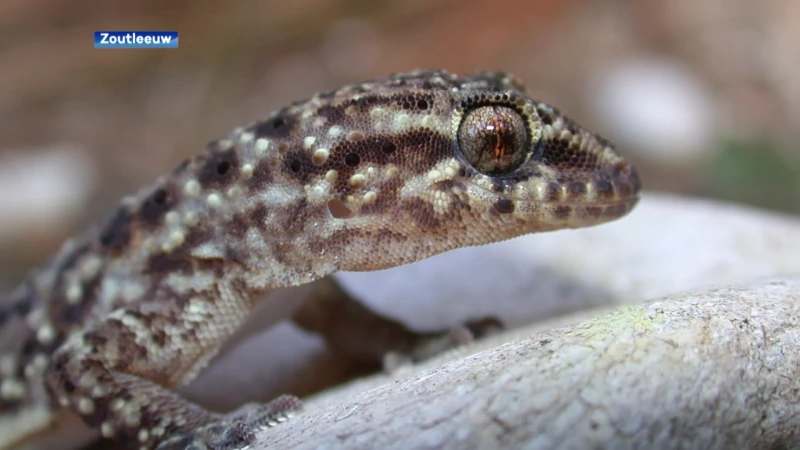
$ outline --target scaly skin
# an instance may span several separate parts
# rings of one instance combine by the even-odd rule
[[[459,247],[485,244],[535,232],[596,225],[624,216],[636,203],[640,185],[635,171],[606,140],[584,129],[552,107],[529,98],[519,80],[503,73],[487,73],[461,78],[445,72],[413,72],[346,87],[293,104],[218,141],[135,195],[123,200],[116,212],[64,246],[57,256],[12,294],[11,307],[0,312],[0,416],[27,418],[4,445],[38,432],[62,410],[72,411],[104,435],[143,448],[181,448],[193,441],[200,448],[232,448],[250,441],[254,427],[280,421],[300,406],[297,398],[285,396],[263,407],[251,406],[226,415],[210,412],[172,392],[197,375],[269,291],[311,282],[339,270],[368,271],[402,265]]]

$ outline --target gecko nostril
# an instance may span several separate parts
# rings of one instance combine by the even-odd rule
[[[290,162],[290,163],[289,167],[292,172],[297,173],[301,171],[302,165],[301,161],[299,159],[295,159]]]
[[[355,217],[356,213],[348,208],[341,200],[336,199],[332,199],[327,202],[327,206],[329,211],[334,218],[341,219],[347,219]]]

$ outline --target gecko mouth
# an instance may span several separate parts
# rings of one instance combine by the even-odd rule
[[[512,201],[528,202],[580,207],[585,206],[610,207],[624,205],[633,205],[638,201],[641,185],[640,179],[634,165],[621,161],[612,165],[608,165],[582,180],[576,179],[551,182],[546,181],[540,178],[529,181],[524,185],[527,192],[523,195],[508,195],[503,192],[493,192]]]
[[[570,206],[594,206],[603,207],[634,204],[639,201],[640,188],[637,180],[619,180],[612,182],[577,182],[561,185],[548,184],[543,187],[537,186],[530,186],[530,195],[511,195],[507,193],[496,191],[463,178],[461,181],[487,194],[487,196],[494,197],[514,202],[522,202]]]
[[[621,163],[585,180],[573,180],[548,182],[541,178],[536,178],[511,184],[504,184],[492,179],[492,184],[480,183],[465,177],[458,180],[464,184],[474,197],[478,197],[482,203],[490,204],[494,211],[501,214],[514,214],[522,218],[543,219],[546,226],[555,229],[560,227],[571,228],[595,225],[620,218],[632,210],[638,202],[641,187],[638,175],[632,165]]]

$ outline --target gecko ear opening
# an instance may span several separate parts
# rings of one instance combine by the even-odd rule
[[[349,219],[355,217],[356,212],[349,209],[342,201],[337,199],[327,201],[327,205],[328,209],[333,217],[339,219]]]

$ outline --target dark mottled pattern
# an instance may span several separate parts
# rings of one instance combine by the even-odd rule
[[[502,214],[509,214],[514,212],[514,204],[512,200],[506,199],[500,199],[495,202],[494,206],[497,211]]]
[[[103,226],[103,230],[99,238],[101,246],[113,255],[118,255],[124,249],[128,247],[131,237],[130,225],[133,217],[128,207],[121,206],[108,222]]]
[[[157,188],[148,196],[144,200],[140,206],[138,213],[138,217],[142,223],[152,227],[161,225],[164,215],[175,207],[179,200],[176,190],[173,185],[165,185]]]
[[[203,164],[198,175],[198,180],[202,187],[216,187],[226,185],[238,179],[240,166],[237,153],[234,148],[230,148],[217,151],[212,151]],[[215,142],[210,147],[217,147],[219,143]]]
[[[257,137],[279,138],[289,136],[297,122],[296,118],[293,115],[287,114],[285,110],[281,110],[271,119],[257,124],[252,127],[251,130]]]

